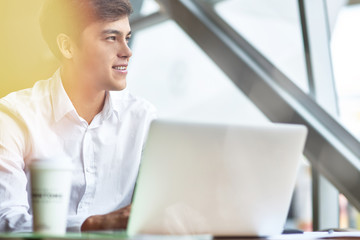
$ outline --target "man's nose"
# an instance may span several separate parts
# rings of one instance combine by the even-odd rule
[[[130,48],[127,44],[125,44],[121,47],[120,48],[118,53],[118,57],[121,58],[130,58],[132,56],[132,52]]]

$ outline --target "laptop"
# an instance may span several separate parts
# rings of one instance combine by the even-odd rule
[[[239,125],[187,123],[162,120],[156,120],[151,123],[147,142],[144,151],[137,181],[127,232],[129,236],[146,234],[165,235],[186,235],[209,234],[215,236],[267,236],[282,233],[287,216],[296,179],[297,171],[301,159],[307,132],[306,127],[301,125],[285,124],[268,124],[259,126]]]

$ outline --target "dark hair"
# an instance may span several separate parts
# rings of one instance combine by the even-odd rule
[[[45,0],[40,17],[40,26],[43,37],[50,49],[56,57],[60,58],[61,54],[57,45],[56,38],[61,32],[71,37],[76,41],[77,41],[80,34],[88,24],[94,21],[115,21],[123,17],[128,16],[133,12],[132,7],[129,0]]]

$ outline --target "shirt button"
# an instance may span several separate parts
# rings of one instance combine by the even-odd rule
[[[87,167],[86,170],[87,173],[91,173],[91,174],[95,172],[95,169],[91,168],[92,167]]]

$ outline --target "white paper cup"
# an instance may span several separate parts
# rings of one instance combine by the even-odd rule
[[[66,233],[66,227],[69,201],[71,188],[72,166],[69,160],[34,160],[30,166],[31,176],[31,189],[33,217],[33,231],[39,233],[61,235]]]

